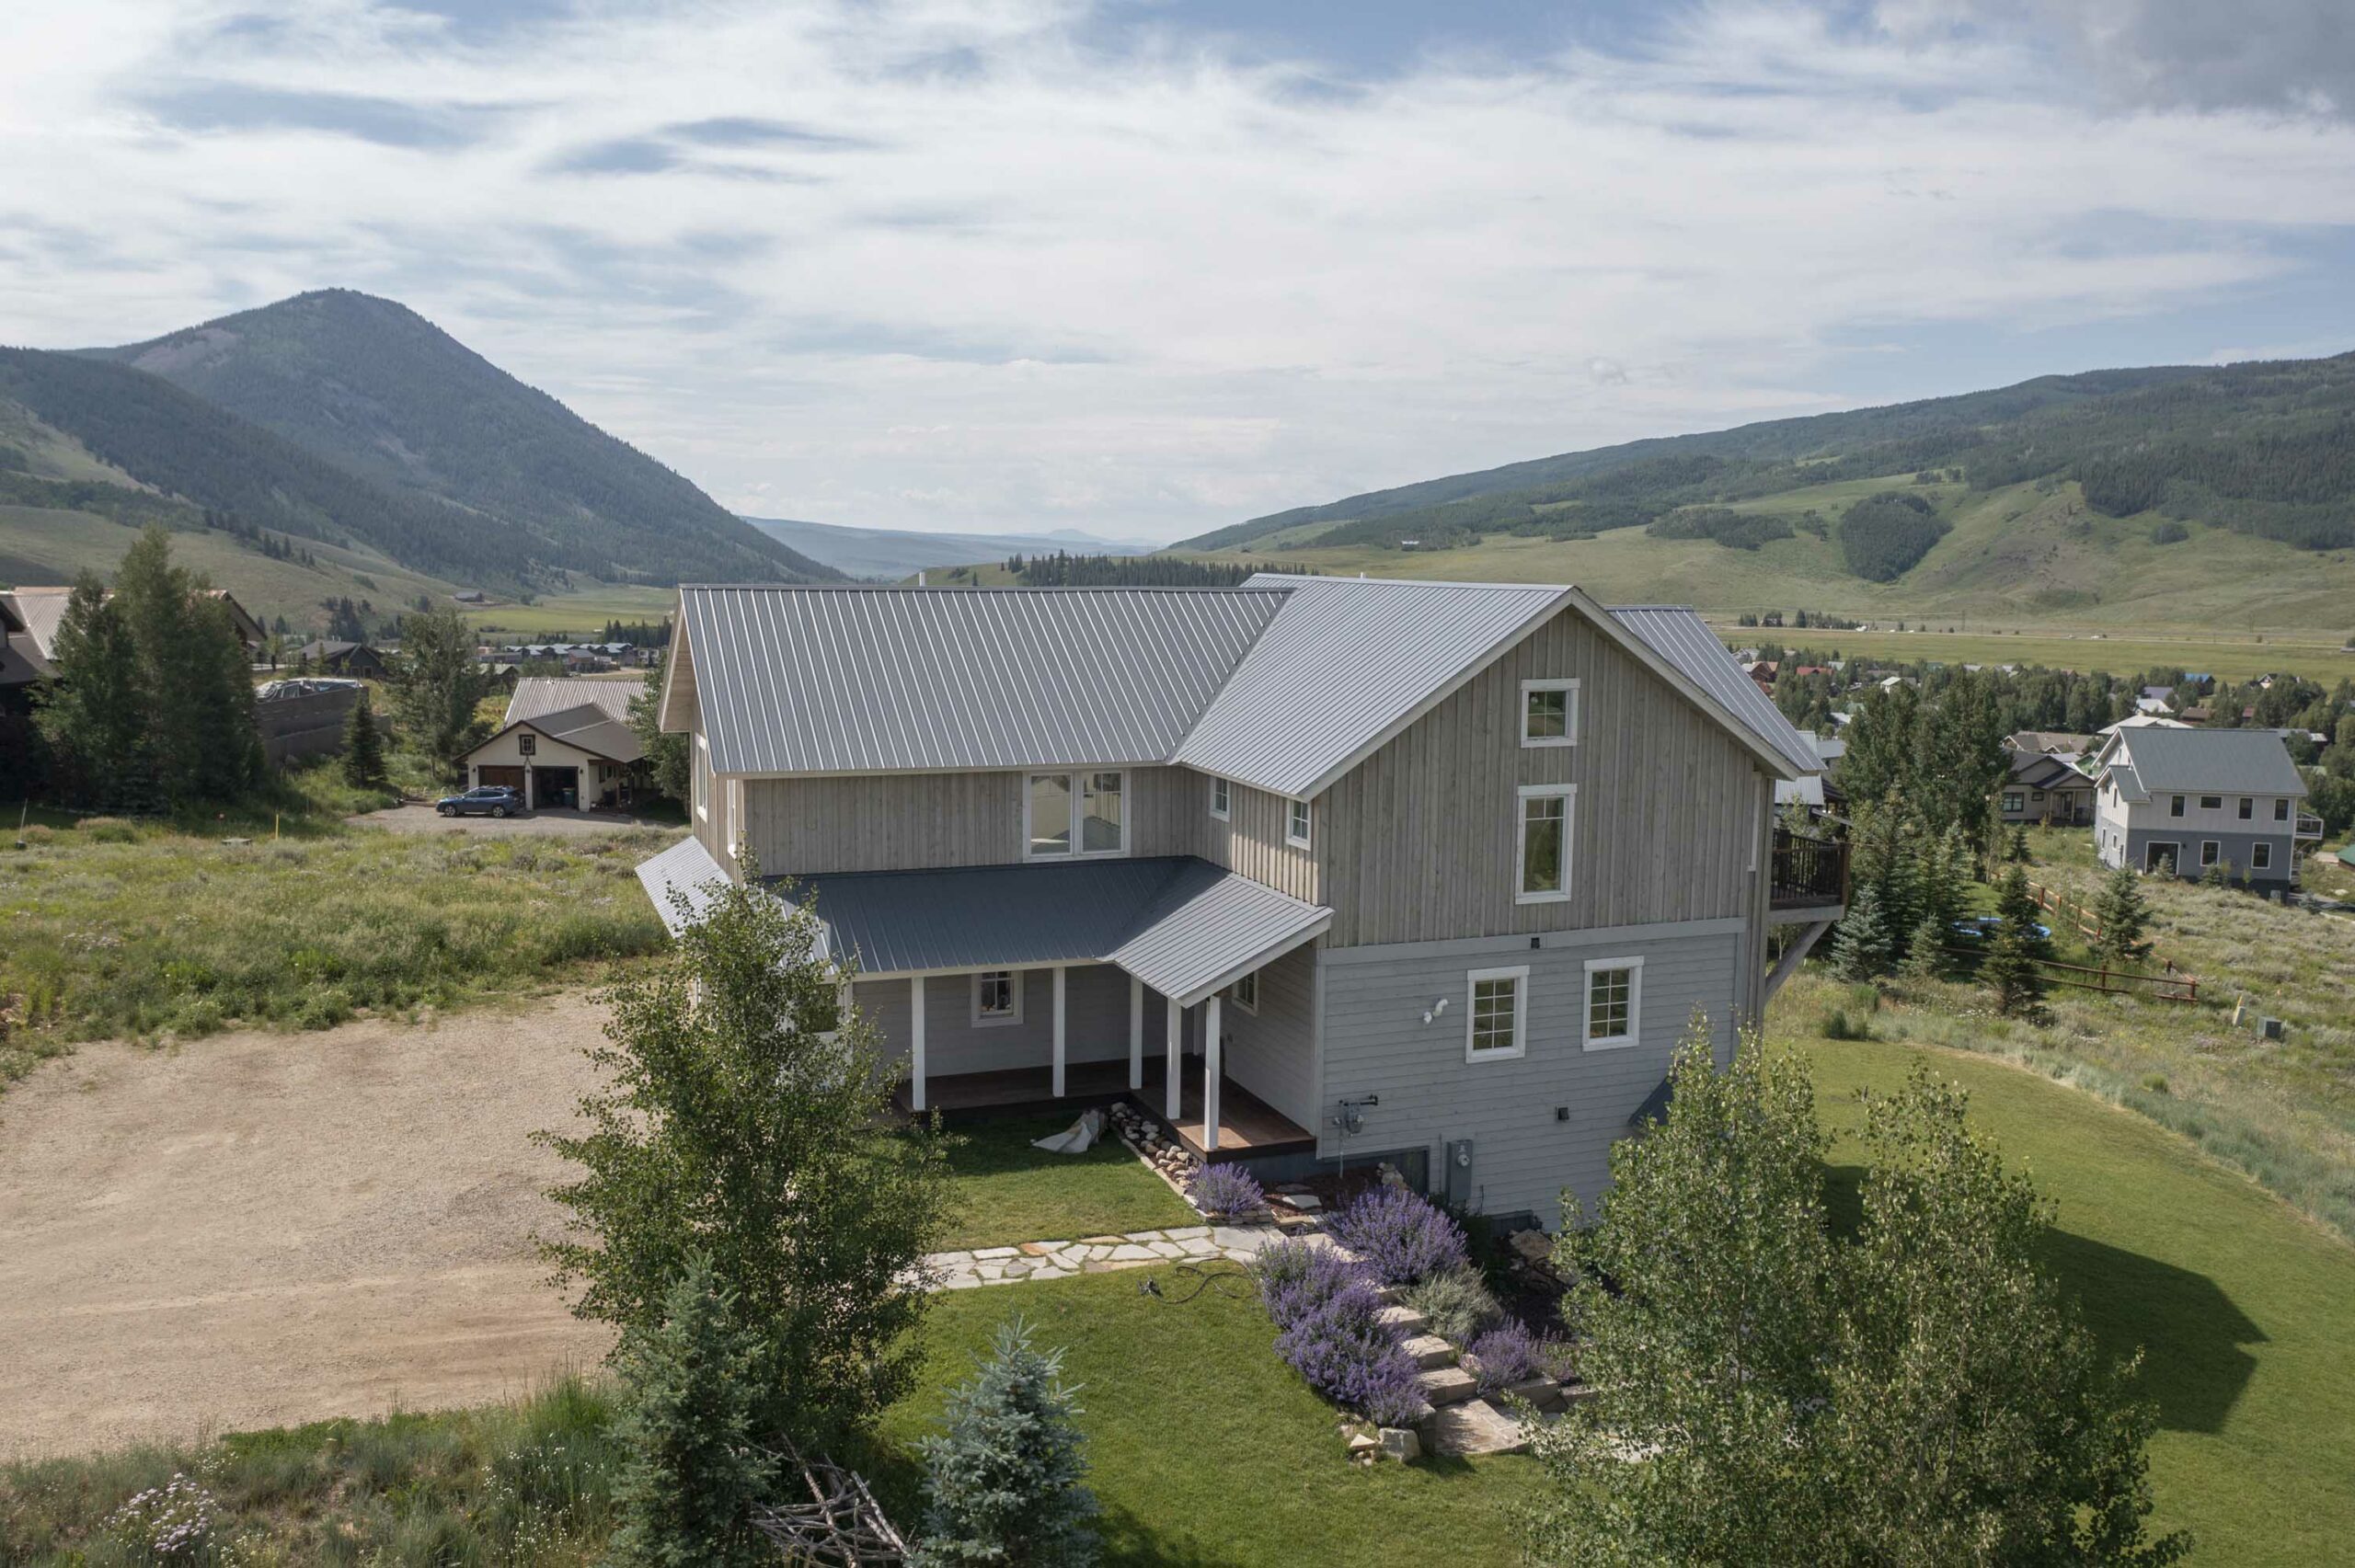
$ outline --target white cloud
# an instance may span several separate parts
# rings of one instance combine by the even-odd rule
[[[1505,66],[1437,62],[1342,95],[1176,41],[1115,58],[1081,47],[1074,4],[717,5],[602,9],[594,20],[478,33],[362,4],[165,5],[95,0],[0,18],[0,336],[52,346],[132,339],[310,287],[342,283],[402,298],[507,368],[749,509],[883,526],[1088,529],[1168,536],[1375,486],[1643,435],[1821,408],[1838,403],[1836,345],[1942,323],[2074,324],[2173,308],[2281,275],[2297,235],[2355,222],[2355,130],[2327,120],[2082,108],[2028,45],[1991,29],[1844,29],[1785,7],[1705,6],[1634,52]]]

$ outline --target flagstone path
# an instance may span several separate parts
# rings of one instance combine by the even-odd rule
[[[934,1288],[957,1289],[1048,1279],[1168,1263],[1221,1260],[1245,1264],[1281,1233],[1275,1224],[1204,1225],[1091,1236],[1073,1241],[1050,1241],[927,1254],[924,1269]]]

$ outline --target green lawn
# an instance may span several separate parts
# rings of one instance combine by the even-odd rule
[[[966,1215],[945,1246],[960,1250],[1197,1224],[1200,1218],[1117,1139],[1109,1137],[1080,1155],[1055,1154],[1031,1147],[1034,1140],[1068,1128],[1074,1117],[1061,1113],[971,1124],[955,1129],[961,1141],[950,1157]]]
[[[2159,1405],[2162,1429],[2150,1448],[2158,1530],[2185,1526],[2198,1534],[2197,1561],[2234,1565],[2343,1561],[2355,1527],[2355,1249],[2165,1130],[2037,1074],[1988,1060],[1897,1042],[1833,1042],[1799,1033],[1784,1008],[1775,1035],[1812,1059],[1821,1116],[1838,1133],[1850,1134],[1862,1123],[1855,1090],[1897,1088],[1911,1063],[1927,1055],[1937,1071],[1970,1092],[1972,1114],[2059,1206],[2049,1259],[2082,1300],[2090,1326],[2114,1354],[2144,1348],[2143,1392]]]

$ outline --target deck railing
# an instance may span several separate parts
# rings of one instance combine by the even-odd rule
[[[1770,868],[1770,904],[1776,908],[1818,907],[1846,904],[1848,868],[1848,845],[1845,841],[1807,838],[1779,828],[1775,832]]]
[[[2319,817],[2301,811],[2296,814],[2293,837],[2298,840],[2320,840],[2324,834],[2324,822]]]

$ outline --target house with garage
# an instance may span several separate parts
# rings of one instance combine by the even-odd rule
[[[628,721],[628,704],[644,689],[641,680],[612,681],[536,677],[517,680],[499,728],[463,758],[469,786],[506,785],[521,792],[527,808],[628,809],[650,789],[644,750]]]
[[[2322,838],[2322,821],[2301,808],[2308,787],[2277,732],[2266,730],[2198,729],[2155,727],[2119,727],[2108,735],[2094,761],[2097,852],[2103,864],[2197,878],[2220,866],[2230,878],[2267,888],[2293,885],[2298,853]]]
[[[1483,1212],[1557,1222],[1561,1190],[1598,1191],[1612,1143],[1657,1110],[1674,1042],[1705,1015],[1720,1060],[1844,901],[1844,845],[1777,837],[1774,786],[1817,772],[1818,756],[1689,609],[1603,606],[1574,587],[1258,577],[1235,589],[683,588],[659,718],[691,739],[693,833],[639,870],[674,930],[710,884],[755,876],[819,921],[853,1003],[875,1024],[902,1070],[910,1111],[1135,1102],[1199,1154],[1278,1177],[1333,1162],[1390,1162],[1417,1183]]]
[[[1998,817],[2005,825],[2040,825],[2055,827],[2085,827],[2094,821],[2095,780],[2074,765],[2074,754],[2023,750],[2006,742],[2009,773],[1998,787]]]

